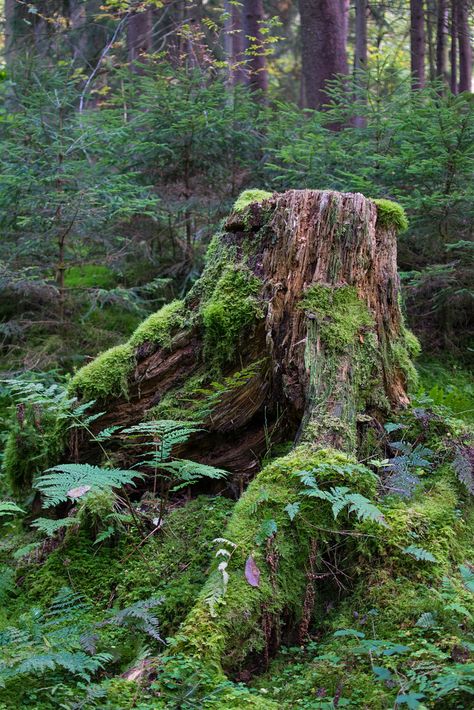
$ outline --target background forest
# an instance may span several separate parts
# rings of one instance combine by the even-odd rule
[[[474,382],[471,372],[474,350],[474,113],[471,40],[474,12],[472,0],[195,0],[2,0],[0,77],[0,462],[3,466],[0,509],[0,709],[19,708],[297,708],[471,708],[474,684],[472,515],[467,513],[474,491]],[[215,557],[225,592],[227,564],[237,545],[222,536],[243,483],[215,496],[227,471],[173,454],[195,436],[212,407],[256,373],[252,369],[231,370],[224,341],[214,340],[212,376],[194,380],[178,402],[162,402],[154,418],[119,432],[127,446],[139,446],[141,463],[124,466],[113,424],[96,433],[97,405],[114,389],[106,375],[89,387],[81,369],[100,352],[119,345],[107,366],[123,373],[116,393],[124,389],[130,355],[123,342],[141,348],[147,340],[141,323],[163,307],[161,320],[151,321],[156,342],[166,348],[175,328],[186,323],[177,300],[201,296],[203,268],[215,257],[211,241],[244,190],[246,204],[288,189],[348,191],[399,203],[398,266],[401,279],[401,310],[423,349],[416,372],[406,365],[412,405],[381,426],[383,445],[367,444],[354,461],[331,459],[318,464],[322,480],[331,466],[337,468],[339,487],[321,490],[310,469],[300,495],[327,506],[330,528],[343,508],[357,521],[348,578],[339,577],[340,560],[334,552],[335,586],[313,604],[329,618],[325,631],[311,634],[309,615],[304,633],[287,639],[272,666],[269,650],[227,679],[195,665],[181,650],[178,629],[193,605]],[[395,561],[347,602],[348,579],[369,572],[360,560],[384,557],[382,546],[363,541],[381,521],[381,512],[394,528],[387,535]],[[100,465],[61,463],[65,440],[72,430],[77,451],[89,437],[102,451]],[[257,536],[257,546],[267,546],[284,523],[268,513]],[[289,451],[289,445],[269,435],[260,468]],[[375,494],[370,476],[387,469],[398,480]],[[356,493],[339,485],[358,473],[365,482]],[[252,516],[269,502],[263,487],[255,494]],[[400,488],[403,494],[390,512],[382,501]],[[376,616],[397,596],[400,604],[387,619]],[[289,499],[284,518],[293,522],[300,505]],[[408,504],[418,486],[431,493]],[[249,286],[244,307],[252,311],[254,294]],[[344,599],[333,616],[331,594]],[[156,663],[166,641],[172,652]],[[416,579],[417,588],[405,585],[403,575]],[[340,670],[351,676],[349,695]],[[246,567],[247,581],[261,573]]]

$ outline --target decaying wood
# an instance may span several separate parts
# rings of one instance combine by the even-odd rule
[[[243,261],[261,281],[261,300],[265,314],[249,332],[243,334],[234,362],[222,376],[227,376],[253,363],[265,363],[240,387],[225,393],[204,422],[206,432],[191,441],[189,454],[202,461],[227,468],[245,478],[252,476],[271,443],[296,437],[302,421],[306,422],[319,413],[323,392],[315,374],[326,356],[324,346],[317,334],[309,341],[312,325],[311,316],[298,306],[308,287],[317,284],[335,287],[353,285],[375,319],[378,344],[381,351],[402,332],[402,320],[398,302],[399,282],[396,265],[396,233],[394,227],[377,225],[377,206],[360,194],[310,190],[290,190],[229,216],[221,239],[223,245],[236,247],[237,261]],[[136,351],[136,367],[130,378],[128,395],[106,402],[107,413],[95,422],[96,431],[111,425],[130,425],[144,419],[148,410],[159,403],[166,393],[177,390],[192,375],[206,367],[203,357],[203,328],[197,318],[192,329],[177,334],[170,348],[159,348],[147,342]],[[407,404],[405,376],[401,370],[389,368],[381,356],[381,387],[393,408]],[[349,351],[338,359],[335,378],[350,395],[353,363]],[[342,396],[324,400],[325,413],[336,420],[347,407]],[[336,433],[328,428],[323,443],[344,448]],[[200,303],[189,298],[188,308],[197,313]]]

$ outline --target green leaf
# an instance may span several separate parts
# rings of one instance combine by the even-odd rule
[[[429,562],[438,563],[438,561],[434,555],[428,551],[423,548],[413,545],[411,545],[403,549],[403,552],[413,557],[419,561],[425,561]]]
[[[342,629],[335,632],[334,632],[333,636],[336,637],[343,637],[350,636],[361,639],[365,638],[365,634],[364,633],[357,630],[351,629]]]
[[[287,513],[290,519],[290,521],[293,521],[300,509],[300,505],[297,501],[293,503],[289,503],[284,509]]]
[[[259,531],[256,536],[256,541],[258,545],[262,544],[266,540],[273,536],[277,532],[278,528],[276,521],[273,519],[267,519],[262,522]]]

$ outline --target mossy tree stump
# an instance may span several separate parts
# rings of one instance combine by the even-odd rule
[[[207,433],[194,440],[189,455],[228,469],[244,480],[253,477],[270,445],[290,439],[320,440],[323,444],[354,451],[357,443],[356,425],[360,415],[381,416],[407,402],[406,385],[413,372],[409,353],[412,341],[404,326],[398,302],[399,282],[396,267],[396,234],[404,213],[392,203],[378,205],[359,194],[343,194],[329,191],[295,190],[272,195],[246,205],[242,198],[211,243],[204,273],[185,300],[169,304],[142,324],[127,343],[105,353],[77,373],[71,387],[80,397],[97,400],[99,408],[108,412],[95,423],[96,431],[111,425],[129,425],[148,417],[201,419]]]
[[[293,191],[258,197],[259,202],[240,201],[210,245],[205,272],[184,301],[172,303],[148,319],[124,346],[108,352],[77,373],[71,387],[83,398],[96,399],[105,414],[93,424],[98,430],[111,425],[129,425],[147,417],[201,420],[206,431],[192,442],[185,456],[227,468],[240,485],[253,478],[238,502],[223,538],[228,540],[196,604],[175,640],[174,649],[195,657],[218,670],[250,668],[262,654],[267,658],[284,638],[304,638],[318,595],[318,577],[324,578],[334,549],[343,547],[348,560],[357,556],[357,537],[339,538],[329,508],[301,499],[297,471],[320,469],[320,485],[344,485],[368,497],[377,489],[374,473],[355,467],[362,431],[408,403],[407,384],[414,373],[410,358],[417,341],[405,328],[399,305],[399,282],[396,265],[396,231],[405,225],[403,211],[392,203],[371,201],[361,195],[309,190]],[[273,445],[291,439],[294,448],[287,456],[274,460],[257,473]],[[247,563],[256,566],[258,580],[252,585],[244,571]],[[298,503],[301,509],[297,518],[288,514],[287,505]],[[225,574],[217,566],[219,561],[226,561]],[[92,457],[93,451],[86,447],[82,453]]]

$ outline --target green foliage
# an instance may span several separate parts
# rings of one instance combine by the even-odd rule
[[[359,521],[370,520],[386,526],[385,520],[381,511],[363,495],[354,492],[344,486],[332,487],[327,490],[323,490],[318,486],[316,478],[319,469],[316,468],[310,473],[306,471],[298,472],[296,474],[301,480],[304,485],[302,495],[311,498],[318,498],[326,501],[330,503],[332,508],[332,513],[335,520],[345,507],[349,513],[354,513]],[[295,510],[293,507],[290,511],[293,514]],[[345,467],[341,467],[343,474]]]
[[[120,488],[126,485],[135,485],[135,479],[144,477],[139,472],[127,470],[102,468],[88,464],[62,464],[49,469],[36,480],[34,486],[42,495],[45,508],[52,507],[64,502],[77,500],[93,491],[105,491],[115,488]]]
[[[0,501],[0,518],[13,516],[26,512],[20,508],[17,504],[12,501]]]
[[[352,286],[332,287],[317,284],[309,287],[300,303],[300,307],[317,318],[321,337],[328,346],[335,350],[342,350],[353,344],[358,333],[364,329],[373,326],[373,319],[365,303],[359,299],[356,289]]]
[[[71,678],[75,676],[87,680],[113,658],[109,653],[90,652],[84,648],[85,616],[87,609],[78,595],[66,588],[61,590],[46,612],[34,608],[23,620],[23,626],[18,628],[6,628],[1,633],[2,648],[0,668],[0,683],[3,688],[26,676],[45,676],[56,671],[66,672]]]
[[[383,227],[394,227],[397,232],[402,232],[407,230],[409,225],[405,212],[402,206],[395,202],[384,199],[375,199],[374,202],[377,207],[377,224]]]

